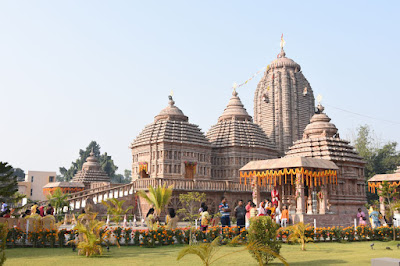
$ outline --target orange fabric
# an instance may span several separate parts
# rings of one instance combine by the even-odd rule
[[[289,219],[288,210],[286,209],[284,210],[283,210],[281,215],[281,219]]]

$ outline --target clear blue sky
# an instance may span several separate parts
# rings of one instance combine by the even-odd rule
[[[121,171],[130,167],[131,157],[128,145],[167,103],[167,97],[172,88],[176,103],[194,124],[198,124],[205,133],[215,123],[230,99],[232,82],[241,83],[275,58],[279,50],[280,35],[284,33],[287,56],[299,63],[315,94],[321,94],[328,114],[339,129],[342,137],[348,136],[358,125],[369,124],[383,141],[393,140],[400,142],[399,91],[400,60],[399,1],[127,1],[96,1],[0,1],[0,110],[1,118],[0,141],[0,159],[25,170],[57,170],[61,166],[68,166],[77,158],[79,149],[87,146],[91,140],[96,140],[114,159]],[[249,113],[253,113],[253,95],[260,76],[238,91]],[[395,121],[397,124],[361,117],[338,110],[333,106],[369,116]]]

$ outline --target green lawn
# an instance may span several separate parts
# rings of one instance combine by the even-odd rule
[[[177,255],[182,246],[165,246],[156,248],[123,247],[119,248],[113,246],[108,253],[105,249],[104,255],[100,257],[87,258],[79,256],[70,249],[66,248],[59,249],[41,248],[25,248],[7,249],[6,253],[7,257],[6,265],[16,265],[20,266],[25,265],[55,266],[70,265],[94,265],[98,266],[103,265],[190,265],[192,266],[201,265],[200,259],[193,255],[188,255],[178,262],[176,260]],[[400,251],[396,246],[398,242],[375,242],[375,249],[371,251],[370,244],[373,242],[355,242],[351,243],[329,243],[307,244],[307,251],[300,251],[299,245],[283,245],[281,253],[287,260],[290,265],[343,265],[347,264],[360,265],[370,265],[371,258],[382,257],[387,257],[400,258]],[[231,256],[227,256],[219,261],[214,265],[257,265],[254,259],[246,252],[241,252]],[[224,247],[220,251],[220,255],[240,249],[233,247]],[[386,250],[386,247],[391,247],[393,250]],[[278,263],[274,263],[271,265],[278,265]]]

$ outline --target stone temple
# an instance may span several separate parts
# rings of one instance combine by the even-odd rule
[[[137,190],[147,190],[148,186],[173,185],[174,190],[170,207],[181,208],[179,194],[191,191],[203,192],[207,194],[207,203],[211,212],[215,213],[222,195],[226,196],[230,206],[235,206],[239,199],[246,200],[253,199],[254,194],[262,198],[270,197],[272,182],[267,186],[255,183],[241,182],[242,169],[245,165],[249,171],[253,166],[275,172],[273,177],[266,177],[269,181],[273,180],[282,197],[282,204],[290,205],[291,214],[294,221],[316,219],[320,222],[319,226],[332,224],[332,220],[341,220],[340,216],[350,217],[366,202],[364,174],[364,162],[349,143],[339,137],[338,130],[325,113],[321,105],[315,108],[313,90],[301,71],[300,65],[288,58],[282,48],[278,58],[270,63],[256,89],[254,96],[254,120],[248,113],[235,90],[228,102],[226,108],[206,134],[177,107],[173,98],[169,96],[168,105],[156,115],[153,122],[146,126],[132,142],[130,146],[132,157],[132,183],[118,186],[110,185],[89,190],[71,195],[70,201],[73,208],[84,207],[85,201],[91,198],[95,204],[111,196],[126,198],[129,204],[137,204],[136,214],[141,215],[146,212],[150,206],[133,196]],[[92,182],[89,171],[85,168],[74,178],[74,182]],[[300,175],[300,167],[302,178],[303,183],[293,183],[287,175]],[[324,196],[322,201],[318,202],[316,198],[317,193]],[[87,166],[92,165],[92,159],[88,159]],[[303,172],[303,167],[308,168],[307,173]]]

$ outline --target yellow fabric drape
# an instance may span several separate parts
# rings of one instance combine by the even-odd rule
[[[251,180],[257,178],[258,185],[282,185],[283,180],[285,184],[289,184],[288,183],[287,175],[291,174],[290,182],[293,186],[293,175],[301,174],[301,178],[300,182],[309,186],[315,186],[329,183],[333,184],[337,183],[337,170],[319,170],[321,171],[306,170],[303,168],[294,168],[288,169],[286,168],[282,170],[249,171],[240,171],[240,183],[244,178],[244,184],[247,184],[247,179]],[[281,178],[284,176],[284,179]]]
[[[368,182],[368,188],[371,193],[376,193],[377,189],[381,186],[382,182]],[[400,186],[400,181],[397,182],[393,181],[391,181],[389,186],[392,187],[396,187]]]

